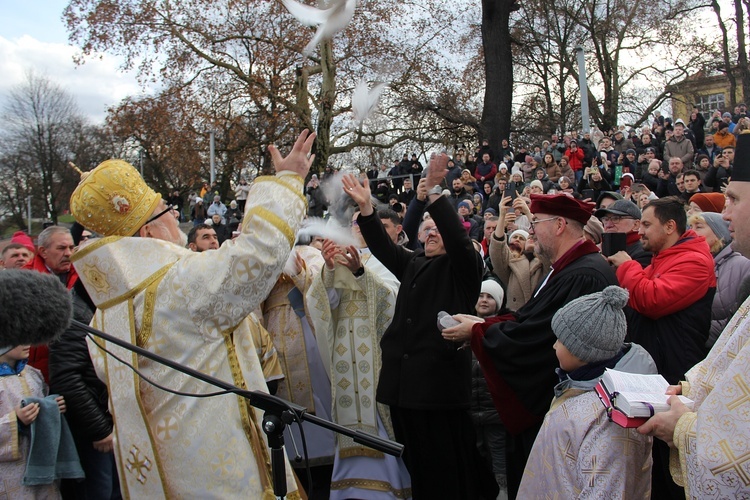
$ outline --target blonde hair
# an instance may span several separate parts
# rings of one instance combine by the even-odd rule
[[[726,245],[727,243],[724,239],[718,236],[708,224],[701,213],[690,215],[687,222],[690,227],[691,227],[697,222],[705,224],[709,227],[716,237],[716,241],[710,246],[710,252],[714,255],[718,254]]]

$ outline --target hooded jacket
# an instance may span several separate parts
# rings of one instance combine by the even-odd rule
[[[692,142],[684,136],[678,141],[674,136],[666,142],[664,149],[664,161],[668,163],[670,158],[675,157],[679,157],[682,161],[684,168],[689,169],[693,165],[694,149]]]

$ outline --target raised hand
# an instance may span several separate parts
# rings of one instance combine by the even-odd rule
[[[519,208],[522,212],[524,214],[528,216],[530,215],[530,210],[528,205],[524,199],[520,197],[517,197],[513,202],[513,208]]]
[[[374,211],[371,202],[371,193],[368,181],[365,177],[363,185],[353,174],[347,174],[342,177],[342,182],[345,193],[347,194],[358,204],[361,214],[365,216],[371,215]]]
[[[362,266],[359,251],[355,246],[348,246],[341,253],[341,255],[345,261],[344,264],[354,275]]]
[[[323,256],[326,267],[330,270],[334,269],[337,262],[336,255],[340,253],[340,250],[337,244],[333,241],[329,239],[325,239],[323,242],[323,246],[321,251]]]
[[[313,162],[315,155],[311,155],[311,151],[316,137],[316,133],[310,133],[306,128],[299,135],[290,153],[286,157],[282,157],[275,145],[269,145],[268,147],[274,167],[277,172],[286,171],[294,172],[302,177],[306,177]]]
[[[442,153],[437,155],[433,155],[430,159],[426,177],[427,181],[427,190],[441,183],[447,174],[447,164],[450,159],[446,153]]]

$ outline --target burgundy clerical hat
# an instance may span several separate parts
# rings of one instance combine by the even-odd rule
[[[572,219],[586,225],[595,207],[595,203],[582,202],[565,194],[547,195],[541,195],[531,194],[531,200],[530,211],[535,214],[540,213],[549,214]]]

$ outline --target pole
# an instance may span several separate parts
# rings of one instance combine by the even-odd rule
[[[32,233],[32,219],[31,200],[31,196],[27,196],[27,221],[28,219],[27,226],[27,233],[30,237]]]
[[[582,125],[584,133],[590,133],[590,118],[589,109],[588,92],[585,62],[585,56],[583,47],[577,46],[575,49],[577,57],[579,76],[579,84],[581,97]]]
[[[211,130],[210,133],[210,186],[213,187],[215,180],[215,131]]]

